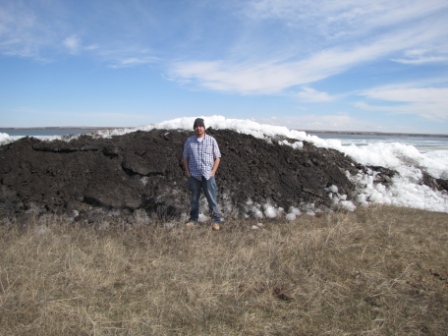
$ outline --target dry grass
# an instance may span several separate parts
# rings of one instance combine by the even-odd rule
[[[207,228],[187,229],[180,226],[168,231],[161,225],[126,228],[118,227],[101,230],[55,220],[39,222],[24,229],[0,224],[0,335],[448,335],[448,214],[434,213],[410,209],[379,207],[317,217],[301,216],[296,222],[267,222],[263,230],[251,230],[252,221],[227,224],[223,231],[213,232]]]

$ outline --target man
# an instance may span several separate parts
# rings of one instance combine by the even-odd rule
[[[221,154],[217,142],[214,137],[206,134],[204,120],[198,117],[194,122],[193,127],[195,134],[187,139],[184,146],[183,155],[183,164],[188,180],[189,189],[191,193],[190,208],[190,218],[186,225],[191,228],[198,222],[199,208],[199,201],[201,190],[203,190],[208,202],[209,209],[213,217],[214,224],[211,226],[215,230],[219,230],[221,222],[217,200],[217,187],[215,179],[215,175],[219,165]]]

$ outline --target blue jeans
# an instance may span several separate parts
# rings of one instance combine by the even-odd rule
[[[189,189],[191,193],[190,205],[191,209],[190,214],[190,221],[197,222],[199,214],[199,200],[201,192],[201,188],[203,190],[205,195],[208,202],[210,212],[212,215],[215,223],[220,223],[221,219],[220,219],[218,203],[217,202],[217,187],[215,179],[213,176],[208,180],[203,177],[201,181],[191,176],[188,179]]]

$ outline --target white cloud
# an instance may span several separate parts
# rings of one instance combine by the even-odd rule
[[[368,32],[378,28],[383,28],[390,25],[395,27],[401,23],[426,17],[431,14],[436,14],[448,9],[448,2],[439,0],[428,0],[424,2],[416,0],[405,0],[392,2],[388,0],[341,0],[337,1],[331,0],[309,1],[283,0],[256,0],[248,3],[244,8],[245,15],[255,20],[277,20],[292,28],[307,27],[324,37],[335,38],[364,35]]]
[[[287,43],[274,41],[265,37],[261,32],[249,34],[252,39],[245,39],[246,44],[238,43],[237,54],[221,55],[211,60],[188,60],[175,63],[171,68],[171,77],[183,84],[187,83],[217,91],[235,92],[243,94],[277,94],[292,87],[309,84],[342,73],[364,63],[382,61],[387,61],[400,53],[423,46],[428,49],[424,58],[413,58],[414,62],[435,61],[444,56],[435,54],[433,49],[437,42],[448,38],[448,26],[444,17],[437,13],[448,9],[448,3],[437,0],[431,0],[427,3],[411,0],[407,0],[405,4],[383,0],[377,1],[335,1],[301,2],[285,0],[268,1],[260,0],[247,4],[245,14],[253,21],[252,26],[260,25],[263,20],[274,20],[281,26],[286,26],[290,28],[280,30],[288,36]],[[246,47],[264,43],[274,51],[270,53],[261,53]],[[266,34],[270,36],[278,36],[274,34]]]
[[[32,57],[39,58],[39,50],[50,42],[52,33],[46,26],[41,23],[35,13],[26,6],[19,2],[3,2],[0,6],[0,52],[9,56]]]
[[[371,98],[373,98],[391,101],[406,102],[413,102],[426,103],[439,102],[448,103],[448,88],[387,88],[379,89],[373,89],[366,92],[365,91],[365,95]]]
[[[72,35],[64,39],[63,44],[65,48],[67,48],[70,53],[75,54],[78,52],[81,46],[81,42],[79,38],[75,35]]]
[[[317,52],[305,59],[284,61],[282,59],[263,62],[250,62],[242,63],[229,61],[180,62],[175,64],[170,71],[173,78],[183,83],[190,82],[212,90],[234,92],[245,94],[267,94],[278,93],[290,87],[312,83],[343,72],[350,68],[365,62],[370,62],[391,53],[420,43],[428,37],[424,34],[420,34],[416,31],[407,29],[393,35],[381,36],[377,39],[363,45],[344,48],[330,48],[326,50]]]
[[[370,121],[366,121],[354,118],[348,115],[326,115],[306,114],[308,115],[288,116],[280,116],[268,118],[256,118],[252,120],[264,124],[283,126],[287,126],[289,129],[304,130],[309,130],[324,131],[328,130],[339,131],[373,131],[371,130],[380,131],[386,131],[383,126],[374,124]]]
[[[448,56],[431,56],[429,57],[422,57],[410,59],[404,59],[400,58],[396,59],[392,59],[393,61],[404,64],[412,64],[417,65],[431,63],[436,63],[443,62],[447,63],[448,61]]]
[[[308,102],[329,102],[334,100],[334,98],[327,93],[325,92],[320,92],[312,88],[308,87],[303,87],[301,93],[300,91],[297,95],[300,99],[300,100]]]
[[[91,54],[99,54],[101,51],[98,45],[97,44],[93,44],[87,45],[83,44],[81,40],[76,34],[72,34],[64,39],[62,42],[63,47],[71,54],[74,55],[79,55],[83,52],[88,52]]]
[[[431,50],[421,49],[411,49],[404,52],[404,58],[396,58],[392,59],[393,61],[404,64],[410,64],[417,65],[431,63],[439,63],[443,62],[448,63],[448,51],[441,48],[437,48],[437,52],[432,52]]]
[[[154,57],[145,56],[141,56],[143,57],[134,57],[124,58],[117,61],[111,66],[114,68],[121,68],[137,66],[141,65],[154,63],[158,59]]]
[[[386,87],[371,89],[360,94],[363,96],[372,99],[393,103],[392,105],[374,105],[363,102],[357,103],[357,106],[362,109],[372,111],[381,111],[404,114],[414,114],[429,119],[443,120],[448,119],[448,88],[438,88],[430,87],[424,88],[398,87]]]
[[[328,51],[344,57],[353,51],[376,46],[381,47],[382,40],[392,41],[391,35],[403,37],[396,48],[389,47],[389,52],[415,46],[414,38],[422,43],[437,36],[446,36],[445,18],[425,19],[435,13],[442,12],[448,8],[446,1],[434,0],[425,1],[407,0],[401,2],[357,0],[327,0],[313,1],[277,0],[258,0],[235,5],[242,10],[244,17],[235,27],[224,27],[233,38],[225,38],[220,56],[203,61],[193,55],[210,55],[208,46],[217,39],[211,32],[198,30],[198,24],[184,25],[185,30],[195,37],[181,42],[174,46],[164,46],[168,61],[177,57],[171,53],[180,45],[185,44],[184,49],[189,51],[186,61],[176,63],[172,68],[172,74],[180,81],[193,80],[205,87],[216,90],[249,93],[273,93],[295,85],[302,85],[339,73],[360,62],[384,55],[384,53],[342,64],[333,67],[322,64],[323,70],[312,68],[310,72],[304,69],[313,59],[317,59]],[[106,26],[104,17],[94,20],[85,19],[82,26],[77,26],[74,17],[81,16],[80,12],[72,13],[64,2],[57,2],[52,6],[45,6],[46,0],[36,1],[34,5],[21,2],[6,2],[6,6],[0,6],[0,52],[32,57],[40,53],[42,49],[59,49],[61,39],[67,52],[77,54],[83,50],[94,51],[90,54],[104,58],[106,49],[124,50],[132,44],[136,53],[130,54],[125,50],[120,57],[111,57],[106,63],[114,63],[115,68],[149,63],[137,52],[157,40],[146,27],[157,28],[159,33],[176,28],[173,22],[163,23],[155,19],[166,12],[163,6],[146,7],[137,1],[131,5],[106,6],[104,10],[105,15],[113,16],[113,21],[108,18]],[[181,14],[177,21],[190,22],[194,13],[202,13],[207,6],[191,4],[192,10]],[[229,3],[219,18],[234,19],[235,10]],[[413,33],[405,34],[400,29],[400,23],[412,21]],[[84,39],[97,43],[89,46],[83,45],[77,35],[66,35],[73,31],[81,32]],[[275,20],[276,28],[267,32],[263,29],[265,20]],[[186,44],[200,40],[204,48],[195,48]],[[86,8],[99,8],[106,5],[95,1]],[[201,68],[211,68],[212,74],[203,74]],[[272,53],[258,53],[261,44],[264,51],[272,49]],[[279,36],[276,32],[286,37],[276,44],[275,39]],[[403,62],[413,62],[402,57],[394,59]],[[229,78],[227,71],[234,77],[242,70],[235,80]],[[375,30],[385,35],[373,36]],[[358,44],[361,38],[364,45]]]
[[[127,5],[110,6],[102,1],[86,3],[75,9],[70,7],[69,1],[60,1],[36,0],[31,2],[21,1],[0,1],[0,54],[41,59],[48,57],[54,59],[64,52],[81,57],[86,56],[100,58],[106,63],[113,63],[118,67],[129,67],[135,65],[150,63],[149,57],[141,57],[142,52],[147,46],[141,40],[147,40],[147,35],[143,27],[136,28],[136,24],[131,17],[138,14],[133,6]],[[85,13],[91,7],[104,10],[93,20]]]

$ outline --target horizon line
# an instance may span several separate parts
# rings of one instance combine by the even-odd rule
[[[302,131],[308,133],[335,134],[363,135],[371,135],[398,136],[412,136],[435,137],[448,137],[448,132],[447,134],[439,133],[417,133],[395,132],[364,131],[342,130],[314,130],[294,129],[290,130]],[[45,126],[41,127],[0,127],[0,129],[7,130],[67,130],[71,129],[76,130],[97,130],[120,129],[128,129],[137,128],[143,126],[120,126],[116,127],[108,126],[97,126],[99,127],[91,126]]]

